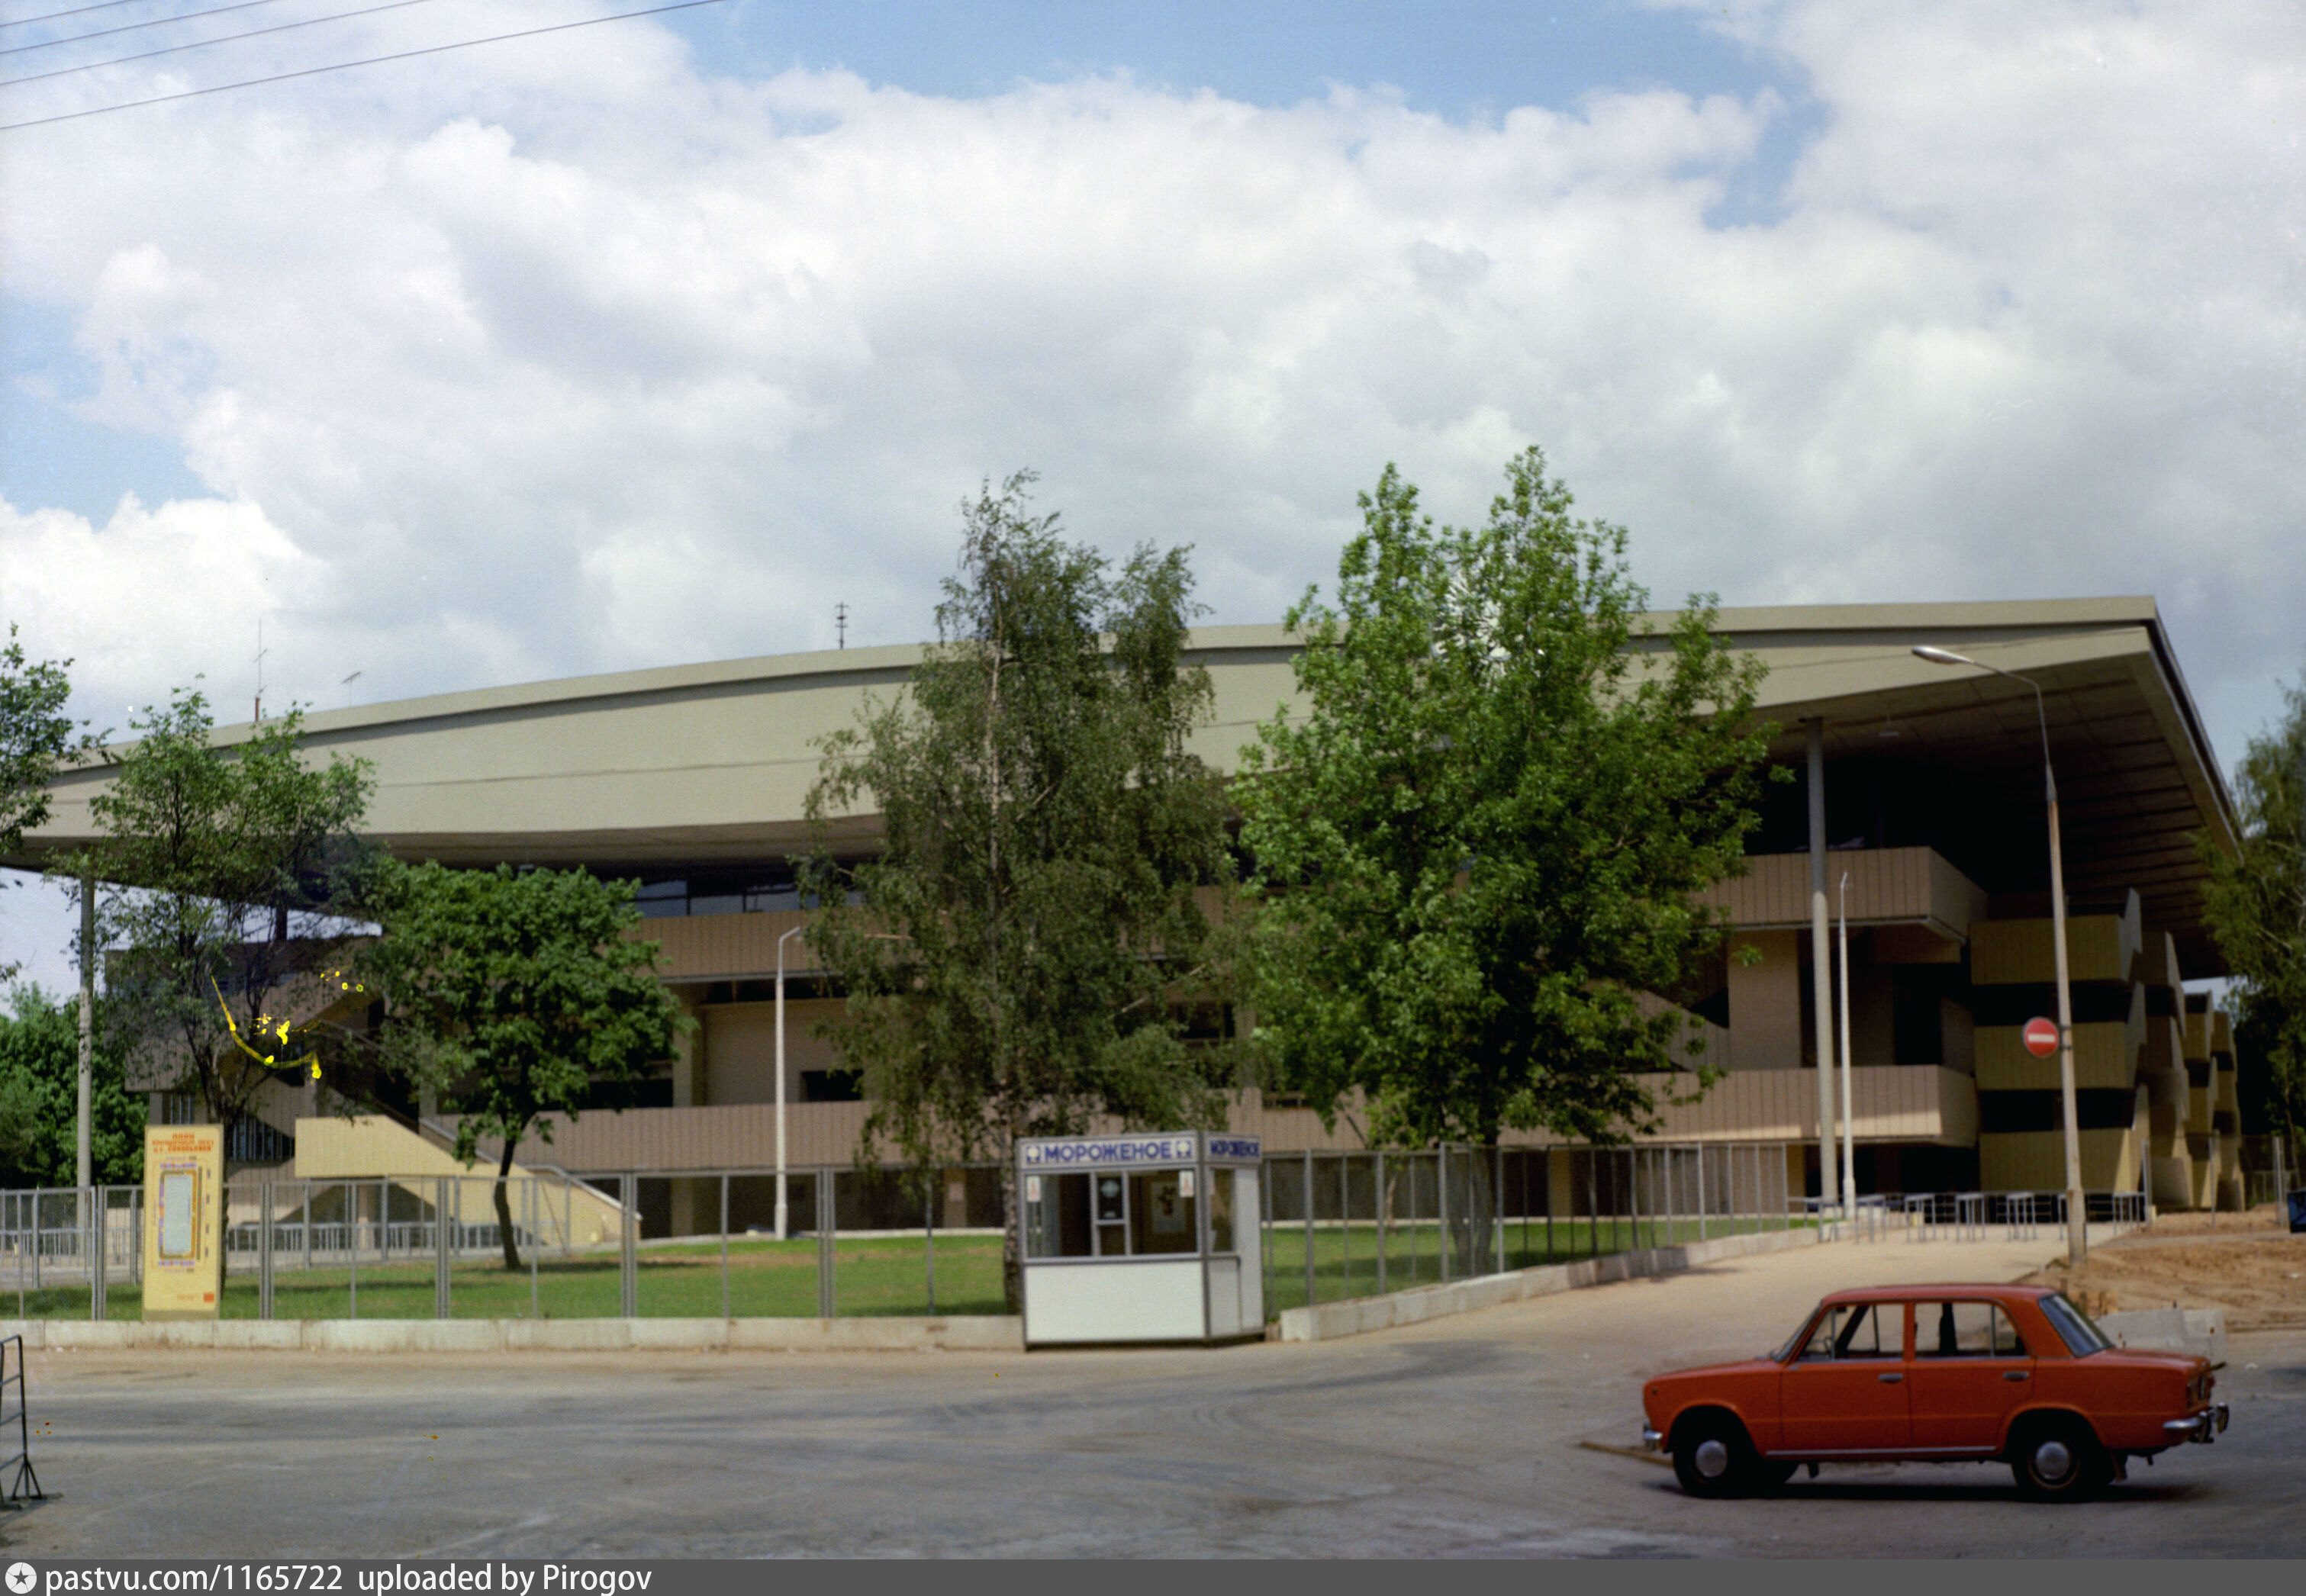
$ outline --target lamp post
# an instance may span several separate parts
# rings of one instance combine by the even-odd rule
[[[776,1186],[773,1216],[774,1235],[779,1242],[788,1238],[789,1208],[786,1191],[787,1150],[785,1022],[785,945],[807,927],[798,925],[785,931],[778,939],[775,992],[775,1142]]]
[[[1911,651],[1916,656],[1934,664],[1974,667],[2024,684],[2034,691],[2043,742],[2050,862],[2055,982],[2058,1013],[2069,1262],[2077,1268],[2087,1259],[2086,1219],[2081,1185],[2065,900],[2063,889],[2058,800],[2047,734],[2046,713],[2040,685],[2028,678],[1942,648],[1917,644]]]
[[[1847,911],[1847,891],[1850,875],[1845,870],[1840,879],[1839,983],[1841,1009],[1840,1029],[1842,1182],[1848,1210],[1854,1220],[1857,1213],[1857,1196],[1854,1169],[1854,1118],[1852,1095],[1851,1028]]]

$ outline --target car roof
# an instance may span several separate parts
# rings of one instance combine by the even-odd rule
[[[1828,1303],[1892,1301],[1900,1302],[1919,1298],[1985,1298],[2003,1300],[2033,1300],[2056,1294],[2056,1287],[2002,1283],[1919,1283],[1916,1284],[1849,1288],[1828,1293],[1822,1301]]]

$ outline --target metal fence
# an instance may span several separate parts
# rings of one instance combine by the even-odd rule
[[[1792,1225],[1785,1143],[1611,1148],[1487,1148],[1455,1145],[1422,1152],[1310,1152],[1270,1155],[1265,1162],[1263,1244],[1268,1312],[1533,1266]]]
[[[504,1182],[517,1266],[508,1267],[492,1177],[417,1175],[339,1181],[238,1179],[228,1185],[221,1312],[226,1318],[816,1317],[1003,1313],[1003,1165],[940,1171],[930,1191],[911,1171],[810,1168],[787,1174],[788,1238],[774,1237],[775,1172],[754,1167],[681,1174],[522,1175]],[[1541,1265],[1756,1232],[1815,1227],[1826,1240],[2036,1240],[2063,1224],[2063,1193],[1939,1192],[1869,1197],[1831,1209],[1791,1186],[1787,1143],[1274,1153],[1263,1163],[1260,1245],[1268,1312]],[[19,1318],[135,1319],[141,1315],[143,1191],[136,1186],[0,1192],[0,1302],[13,1283]],[[2093,1223],[2143,1221],[2139,1193],[2088,1193]]]
[[[1881,1242],[1894,1236],[1911,1242],[1991,1240],[1997,1229],[2004,1241],[2033,1241],[2065,1224],[2065,1196],[2060,1192],[1956,1191],[1864,1196],[1853,1202],[1830,1206],[1815,1198],[1803,1199],[1800,1205],[1828,1240]],[[2087,1222],[2097,1225],[2130,1225],[2146,1223],[2146,1200],[2140,1192],[2084,1192]]]
[[[772,1170],[739,1169],[679,1175],[516,1176],[502,1183],[517,1266],[505,1260],[506,1228],[492,1177],[416,1175],[353,1180],[236,1180],[226,1187],[222,1318],[813,1317],[1004,1312],[999,1231],[937,1223],[956,1199],[966,1219],[998,1221],[998,1168],[944,1171],[934,1199],[909,1173],[842,1168],[795,1169],[786,1174],[789,1237],[773,1235],[777,1174]],[[141,1187],[0,1192],[0,1302],[13,1285],[18,1318],[136,1319],[141,1316],[144,1207]]]

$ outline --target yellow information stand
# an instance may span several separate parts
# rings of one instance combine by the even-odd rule
[[[168,1126],[148,1128],[145,1158],[146,1222],[143,1227],[143,1318],[146,1321],[218,1319],[225,1199],[220,1126]]]

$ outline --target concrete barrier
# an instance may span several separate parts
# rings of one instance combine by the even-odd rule
[[[2225,1310],[2184,1310],[2174,1308],[2114,1312],[2096,1316],[2094,1321],[2116,1345],[2141,1350],[2181,1351],[2206,1357],[2214,1363],[2224,1362],[2227,1354]]]
[[[1807,1229],[1752,1233],[1542,1267],[1370,1297],[1285,1310],[1279,1315],[1278,1339],[1285,1342],[1311,1342],[1370,1332],[1620,1280],[1673,1273],[1721,1259],[1817,1244],[1818,1232]]]
[[[162,1349],[295,1351],[334,1354],[472,1353],[500,1352],[745,1351],[832,1352],[1022,1351],[1022,1320],[1011,1316],[948,1318],[475,1319],[427,1320],[380,1319],[168,1321],[0,1320],[0,1336],[21,1334],[27,1350],[120,1352]]]

